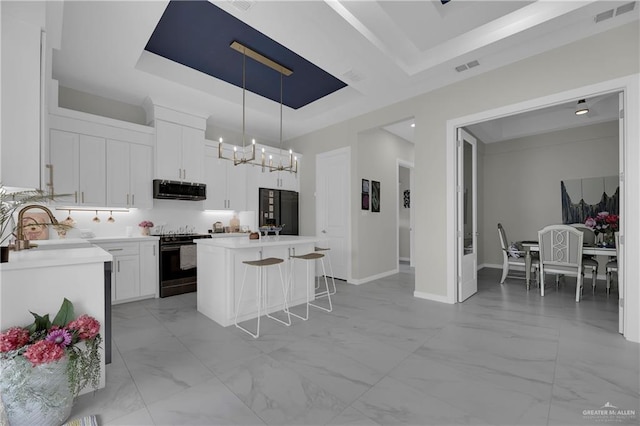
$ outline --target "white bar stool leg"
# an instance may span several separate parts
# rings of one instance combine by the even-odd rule
[[[236,327],[244,331],[253,337],[258,338],[260,334],[260,319],[262,315],[262,310],[264,309],[268,318],[275,320],[287,326],[291,326],[291,320],[288,306],[286,298],[286,293],[285,284],[280,265],[284,260],[276,258],[268,258],[255,261],[244,261],[245,267],[242,283],[236,309],[234,323]],[[248,266],[256,266],[256,293],[257,319],[256,332],[254,333],[238,323],[238,318],[246,281],[246,275]],[[282,320],[273,316],[268,313],[268,293],[266,283],[266,278],[263,269],[268,266],[272,266],[277,264],[280,273],[281,287],[284,297],[283,306],[283,310],[287,315],[288,323]]]
[[[280,276],[282,293],[284,298],[283,306],[283,310],[287,315],[287,321],[282,320],[276,317],[270,315],[266,309],[265,310],[267,317],[283,324],[283,325],[290,326],[291,324],[291,319],[288,305],[287,300],[287,292],[285,288],[285,283],[282,272],[280,264],[278,264],[278,268]],[[266,289],[265,285],[265,305],[268,300]]]
[[[309,318],[309,306],[310,292],[308,283],[309,269],[309,264],[307,263],[307,274],[306,297],[306,302],[305,304],[306,308],[306,312],[305,317],[292,312],[289,314],[306,322]],[[294,282],[295,259],[299,257],[294,256],[290,256],[290,267],[289,282],[287,288],[290,290]]]
[[[257,278],[258,280],[256,285],[257,295],[257,324],[256,333],[252,332],[238,323],[238,317],[246,280],[246,275],[248,267],[246,263],[244,270],[242,283],[240,293],[237,304],[234,322],[235,326],[240,329],[244,331],[250,335],[255,338],[259,338],[260,321],[261,311],[260,313],[261,305],[261,298],[259,297],[261,288],[261,284],[260,275],[261,268],[258,268],[257,273]]]
[[[331,257],[328,252],[326,255],[325,255],[328,261],[329,269],[331,274],[331,278],[333,287],[333,292],[332,290],[331,295],[337,294],[336,293],[335,275],[332,268]],[[331,249],[329,248],[314,247],[316,252],[324,251],[328,251]],[[320,285],[319,275],[318,278],[315,289],[319,289]]]
[[[322,265],[323,273],[325,284],[325,291],[322,292],[315,295],[316,300],[321,297],[327,297],[329,306],[328,308],[321,306],[315,304],[310,302],[308,303],[309,305],[327,312],[332,312],[331,293],[329,289],[323,257],[325,255],[321,255],[322,257],[318,259],[320,260]]]

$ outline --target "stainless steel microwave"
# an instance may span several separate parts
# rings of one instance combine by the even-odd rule
[[[166,199],[183,200],[198,201],[206,199],[206,184],[200,183],[186,182],[155,179],[153,182],[153,198],[158,199]]]

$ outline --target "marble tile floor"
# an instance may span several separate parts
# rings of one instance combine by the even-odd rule
[[[499,284],[500,269],[484,269],[479,272],[479,292],[462,304],[450,305],[413,298],[414,275],[408,265],[401,265],[399,274],[358,286],[339,281],[332,314],[312,309],[309,322],[297,320],[288,328],[272,321],[262,321],[261,336],[257,341],[234,327],[223,328],[196,311],[195,293],[113,306],[113,362],[107,368],[107,388],[77,398],[71,417],[96,414],[101,425],[386,425],[557,425],[638,424],[640,410],[639,345],[625,341],[617,332],[617,294],[607,297],[601,282],[595,295],[586,287],[581,303],[574,303],[574,285],[568,277],[558,290],[551,286],[543,299],[536,291],[527,292],[521,279]]]

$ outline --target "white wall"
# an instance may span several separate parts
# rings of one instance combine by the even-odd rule
[[[129,122],[143,125],[147,125],[146,114],[143,107],[129,104],[68,88],[62,86],[58,86],[58,106],[69,109]]]
[[[363,179],[380,182],[380,212],[373,212],[369,210],[362,210],[360,196],[352,197],[352,211],[356,211],[357,219],[353,230],[353,239],[356,249],[352,257],[353,272],[352,276],[356,282],[398,271],[397,258],[398,254],[397,235],[398,230],[396,226],[398,190],[397,173],[397,159],[413,163],[413,145],[409,142],[381,129],[373,129],[368,131],[362,132],[358,135],[357,156],[358,170],[356,174],[358,183]]]
[[[193,226],[196,233],[207,233],[207,230],[212,228],[214,222],[220,221],[227,227],[234,214],[238,214],[240,221],[240,226],[247,225],[251,226],[255,220],[255,214],[251,212],[213,211],[203,211],[203,202],[175,200],[154,200],[153,209],[131,209],[127,212],[113,211],[113,217],[116,221],[110,224],[107,220],[110,215],[109,211],[98,212],[100,223],[92,222],[97,213],[91,210],[87,211],[71,211],[71,216],[78,223],[67,233],[67,238],[79,237],[82,229],[92,230],[97,237],[124,236],[127,226],[133,227],[135,236],[139,233],[138,224],[144,220],[151,220],[157,227],[164,225],[166,230],[177,231],[180,227]],[[65,219],[70,213],[66,210],[57,210],[53,209],[53,213],[59,221]],[[57,235],[54,229],[49,229],[49,239],[56,239]],[[159,232],[158,228],[151,232]]]
[[[502,265],[502,257],[496,228],[498,223],[502,223],[510,241],[537,239],[537,231],[547,225],[562,223],[561,208],[560,181],[591,177],[614,176],[618,174],[618,123],[615,121],[527,137],[486,145],[482,161],[484,165],[484,215],[486,219],[481,231],[486,237],[482,247],[484,263]]]

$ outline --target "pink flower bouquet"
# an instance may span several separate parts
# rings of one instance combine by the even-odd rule
[[[74,320],[74,309],[72,303],[65,298],[59,311],[51,322],[48,314],[42,316],[32,312],[35,320],[33,324],[23,327],[11,327],[0,334],[0,382],[11,390],[10,382],[23,379],[13,371],[9,371],[8,364],[20,365],[22,375],[29,374],[31,368],[53,363],[67,357],[69,362],[67,372],[71,391],[74,396],[88,384],[97,389],[100,377],[100,355],[98,351],[102,340],[100,334],[100,323],[93,317],[84,314]]]
[[[138,224],[139,227],[144,228],[150,228],[154,227],[154,226],[153,222],[145,220]]]

